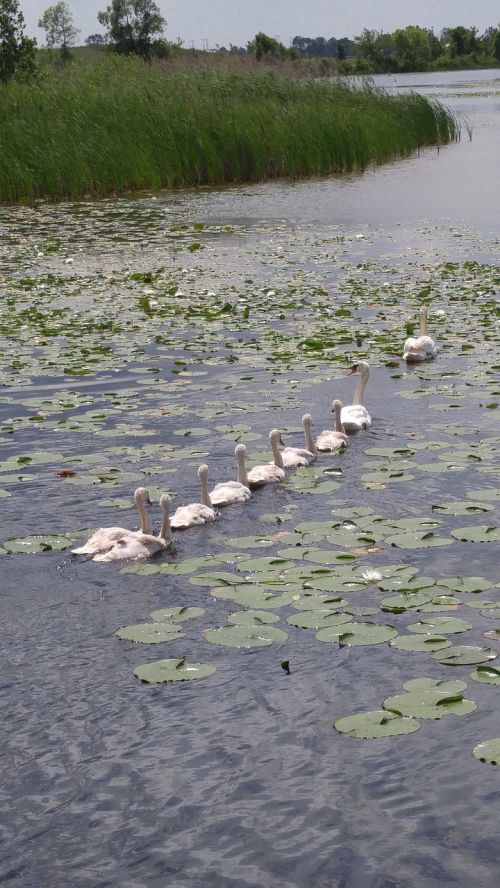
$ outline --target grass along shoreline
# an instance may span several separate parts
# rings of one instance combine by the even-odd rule
[[[449,110],[414,93],[395,97],[373,88],[358,89],[343,81],[288,80],[270,75],[238,75],[225,70],[166,74],[132,59],[114,58],[95,66],[46,74],[35,84],[14,83],[0,88],[0,199],[4,202],[29,202],[42,198],[55,200],[140,190],[255,181],[281,177],[299,178],[351,171],[409,154],[422,146],[445,143],[459,137],[459,123]]]

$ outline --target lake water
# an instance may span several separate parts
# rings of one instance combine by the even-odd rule
[[[492,885],[498,876],[499,770],[471,756],[477,743],[500,736],[498,686],[468,679],[478,664],[446,666],[427,652],[408,652],[387,644],[342,646],[316,639],[316,630],[292,626],[308,592],[346,596],[334,609],[359,609],[353,620],[393,625],[402,636],[417,620],[453,616],[472,625],[450,642],[499,652],[499,640],[482,634],[500,625],[499,533],[499,478],[498,369],[500,74],[500,70],[374,78],[390,90],[415,89],[437,99],[468,119],[459,142],[348,177],[0,210],[3,357],[0,364],[0,463],[3,660],[0,687],[3,715],[0,883],[17,888],[255,888],[377,888]],[[156,529],[159,491],[168,490],[179,504],[197,500],[196,466],[207,461],[213,482],[234,476],[234,445],[244,439],[252,462],[269,460],[268,431],[280,427],[288,444],[301,442],[301,415],[310,411],[316,432],[332,425],[331,398],[350,404],[356,379],[346,372],[361,357],[371,364],[366,400],[374,425],[354,436],[344,455],[320,456],[315,465],[225,511],[216,524],[176,534],[176,550],[141,572],[71,558],[68,547],[98,526],[137,526],[130,495],[138,484],[150,488]],[[464,696],[478,705],[469,715],[422,720],[416,733],[373,740],[351,738],[332,727],[343,716],[378,709],[410,679],[424,677],[467,682]],[[208,574],[219,572],[288,597],[270,609],[287,640],[247,650],[216,644],[204,635],[251,601]],[[185,605],[205,608],[201,617],[181,623],[183,636],[156,646],[116,639],[118,627],[146,622],[154,609]],[[136,665],[170,657],[216,665],[213,675],[190,683],[142,684],[132,674]],[[429,305],[430,332],[441,346],[437,361],[410,369],[400,361],[407,323],[415,322],[421,301]],[[387,612],[382,602],[412,570],[427,596],[423,611]],[[66,548],[30,553],[25,538],[60,536],[67,534]],[[385,581],[362,579],[367,568],[385,575]],[[269,607],[258,593],[258,610]]]

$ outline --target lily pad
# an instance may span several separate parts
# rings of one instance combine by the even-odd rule
[[[346,646],[375,645],[387,642],[394,638],[398,634],[396,628],[390,625],[367,622],[351,622],[345,630],[340,627],[333,626],[322,629],[316,633],[316,638],[321,641],[331,643],[338,642],[341,647]]]
[[[469,630],[473,628],[471,624],[461,619],[453,617],[434,617],[423,619],[417,623],[411,624],[407,626],[408,630],[415,633],[430,634],[458,634]]]
[[[500,527],[493,525],[478,525],[474,526],[468,526],[455,529],[450,532],[452,536],[461,541],[466,542],[475,542],[479,543],[492,542],[496,542],[500,541]]]
[[[456,665],[473,665],[483,663],[496,658],[497,654],[491,649],[486,647],[472,646],[467,646],[452,646],[449,650],[437,651],[433,654],[432,657],[445,665],[455,666]]]
[[[59,550],[63,550],[73,545],[75,541],[63,535],[34,535],[23,538],[16,538],[5,541],[2,545],[9,553],[38,553]]]
[[[466,682],[459,680],[440,680],[428,677],[422,677],[409,680],[403,684],[404,689],[410,692],[433,690],[440,690],[447,694],[459,694],[468,687]]]
[[[205,609],[200,607],[192,607],[185,606],[181,607],[170,607],[158,609],[150,613],[151,618],[156,622],[171,622],[176,623],[180,622],[201,616],[205,611]]]
[[[230,613],[227,618],[229,623],[237,625],[254,625],[271,624],[279,621],[280,617],[276,614],[261,610],[247,610]]]
[[[322,629],[327,627],[338,626],[352,621],[352,615],[341,613],[328,609],[322,610],[319,609],[311,611],[302,611],[287,618],[287,622],[294,627]]]
[[[465,700],[461,693],[448,693],[441,689],[429,689],[401,694],[390,697],[383,701],[383,708],[404,716],[428,719],[439,719],[446,715],[452,714],[457,715],[464,715],[469,714],[477,708],[473,701]]]
[[[440,579],[438,582],[438,586],[447,588],[453,591],[465,593],[479,593],[491,588],[492,582],[482,577],[454,577],[452,578]]]
[[[423,592],[404,592],[383,598],[380,603],[382,611],[397,613],[401,613],[411,609],[415,609],[431,602],[432,596]]]
[[[363,739],[376,739],[412,733],[420,729],[420,724],[415,718],[406,718],[384,710],[359,713],[339,719],[333,724],[337,731],[354,738]]]
[[[463,515],[483,513],[493,510],[494,506],[483,503],[469,503],[465,501],[451,501],[453,502],[439,503],[432,506],[432,511],[447,515]]]
[[[179,681],[188,681],[207,677],[215,672],[216,668],[214,665],[206,663],[187,663],[185,658],[178,659],[164,659],[145,664],[142,664],[134,668],[133,672],[135,676],[143,682],[150,683],[161,683]]]
[[[479,665],[475,671],[471,673],[469,677],[476,682],[496,685],[500,685],[500,671],[497,667]]]
[[[446,546],[451,544],[453,540],[435,535],[432,530],[427,532],[409,532],[387,537],[385,543],[394,547],[409,549],[415,549]]]
[[[247,648],[268,646],[276,642],[284,642],[288,637],[287,633],[282,630],[276,628],[268,625],[243,625],[239,624],[230,626],[206,630],[204,634],[208,641],[221,645],[242,648]]]
[[[488,763],[494,765],[500,764],[500,738],[494,738],[489,740],[483,741],[474,747],[472,753],[475,758],[484,763]]]
[[[390,646],[401,650],[415,652],[431,652],[440,650],[451,646],[451,642],[443,636],[432,635],[416,636],[405,635],[400,636],[390,643]]]
[[[179,627],[171,623],[163,624],[156,622],[152,623],[135,624],[123,627],[117,630],[114,634],[120,639],[149,644],[155,644],[183,637]]]

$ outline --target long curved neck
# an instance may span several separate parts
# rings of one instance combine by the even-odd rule
[[[284,469],[284,465],[280,450],[279,451],[278,442],[276,438],[272,437],[271,440],[271,444],[274,462],[275,466],[281,469]]]
[[[366,386],[368,380],[369,372],[364,366],[361,370],[361,377],[355,391],[353,401],[353,405],[363,405],[364,401],[364,394]]]
[[[237,455],[237,481],[241,484],[248,487],[249,485],[248,477],[246,469],[245,460],[245,455],[243,451],[239,451]]]
[[[209,493],[208,489],[207,476],[203,474],[200,478],[201,490],[201,503],[209,508],[213,508],[211,499]]]
[[[428,335],[427,316],[427,310],[425,306],[422,306],[420,310],[420,336],[424,336]]]
[[[161,528],[159,534],[159,538],[165,540],[165,542],[169,542],[171,539],[171,532],[169,512],[169,508],[168,503],[162,503],[162,523]]]
[[[341,434],[345,434],[345,430],[343,425],[341,421],[341,409],[340,404],[335,404],[335,431]]]
[[[146,512],[144,501],[142,497],[138,497],[136,500],[136,506],[138,510],[140,519],[141,528],[141,532],[147,535],[151,535],[152,531],[152,525],[151,520],[149,516]]]
[[[305,447],[310,453],[317,454],[316,447],[312,434],[310,422],[304,422],[305,442]]]

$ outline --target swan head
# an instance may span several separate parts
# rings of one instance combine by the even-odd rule
[[[334,399],[332,403],[332,412],[336,413],[337,412],[341,410],[343,406],[342,401],[338,400],[340,399]]]
[[[311,414],[305,414],[302,418],[302,423],[304,427],[308,426],[311,427],[312,425],[312,418]]]
[[[272,429],[269,435],[269,439],[272,445],[274,441],[277,445],[284,445],[284,443],[280,430],[276,429]]]
[[[245,444],[241,443],[235,446],[235,454],[237,458],[242,454],[245,458],[247,454],[247,450]]]
[[[363,375],[369,374],[369,364],[365,361],[361,360],[352,366],[348,371],[348,375],[354,374],[358,372]]]
[[[198,476],[200,480],[200,481],[207,480],[208,478],[209,470],[207,464],[203,464],[199,466],[198,471]]]
[[[168,494],[162,493],[159,500],[161,511],[169,513],[172,501],[170,496]]]
[[[148,490],[144,487],[140,487],[135,490],[134,495],[134,500],[137,505],[142,504],[146,504],[151,505],[151,502]]]

